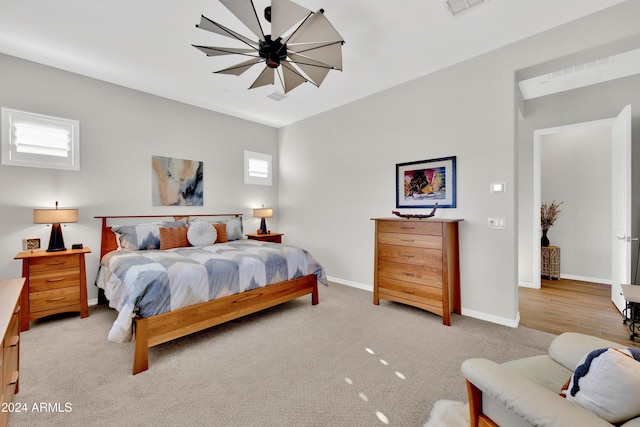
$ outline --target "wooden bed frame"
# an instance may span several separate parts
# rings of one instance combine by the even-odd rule
[[[134,317],[134,327],[135,349],[133,367],[133,375],[148,370],[148,354],[149,348],[192,333],[269,308],[308,294],[312,294],[312,306],[319,303],[317,278],[314,274],[301,277],[237,294],[224,297],[146,318]],[[129,216],[95,216],[102,220],[101,245],[100,255],[101,259],[107,253],[118,248],[115,235],[107,224],[109,219],[154,218],[173,218],[177,220],[182,218],[198,216],[209,217],[241,217],[241,214],[194,214],[178,216],[164,215]]]

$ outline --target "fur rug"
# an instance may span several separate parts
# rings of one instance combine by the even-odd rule
[[[463,402],[448,400],[439,400],[434,405],[432,409],[428,420],[424,427],[469,427],[469,407],[467,403]]]

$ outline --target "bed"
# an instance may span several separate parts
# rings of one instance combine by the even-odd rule
[[[109,340],[119,342],[135,339],[133,375],[147,370],[149,348],[192,333],[310,294],[312,306],[318,304],[318,283],[327,284],[324,270],[306,250],[294,246],[243,239],[241,214],[200,214],[185,216],[95,216],[102,221],[100,261],[96,284],[111,307],[119,311],[109,334]],[[216,243],[210,244],[210,228],[214,228]],[[205,235],[198,231],[192,241],[192,233],[196,228],[206,230]],[[184,241],[184,233],[188,233],[187,242]],[[116,222],[129,225],[111,225]],[[163,234],[156,236],[156,230]]]

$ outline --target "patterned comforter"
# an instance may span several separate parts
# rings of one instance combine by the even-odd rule
[[[108,340],[116,342],[131,341],[133,316],[148,317],[191,305],[315,273],[320,283],[327,285],[324,269],[306,250],[290,245],[269,243],[252,240],[239,240],[210,246],[177,248],[168,250],[113,251],[103,257],[96,282],[97,286],[103,289],[111,307],[120,311],[109,333]]]

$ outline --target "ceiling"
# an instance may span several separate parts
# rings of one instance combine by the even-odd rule
[[[320,87],[306,83],[291,91],[279,102],[268,96],[283,89],[277,85],[247,90],[262,69],[258,65],[240,77],[211,73],[241,61],[242,57],[207,57],[190,44],[239,47],[231,39],[195,28],[202,14],[246,36],[255,37],[218,0],[56,0],[0,0],[0,52],[200,107],[275,127],[280,127],[348,103],[619,3],[624,0],[493,0],[454,17],[440,0],[404,0],[395,2],[378,0],[293,0],[298,4],[314,11],[323,8],[328,19],[345,40],[343,48],[343,71],[331,71]],[[253,0],[259,15],[270,2],[266,0]]]

